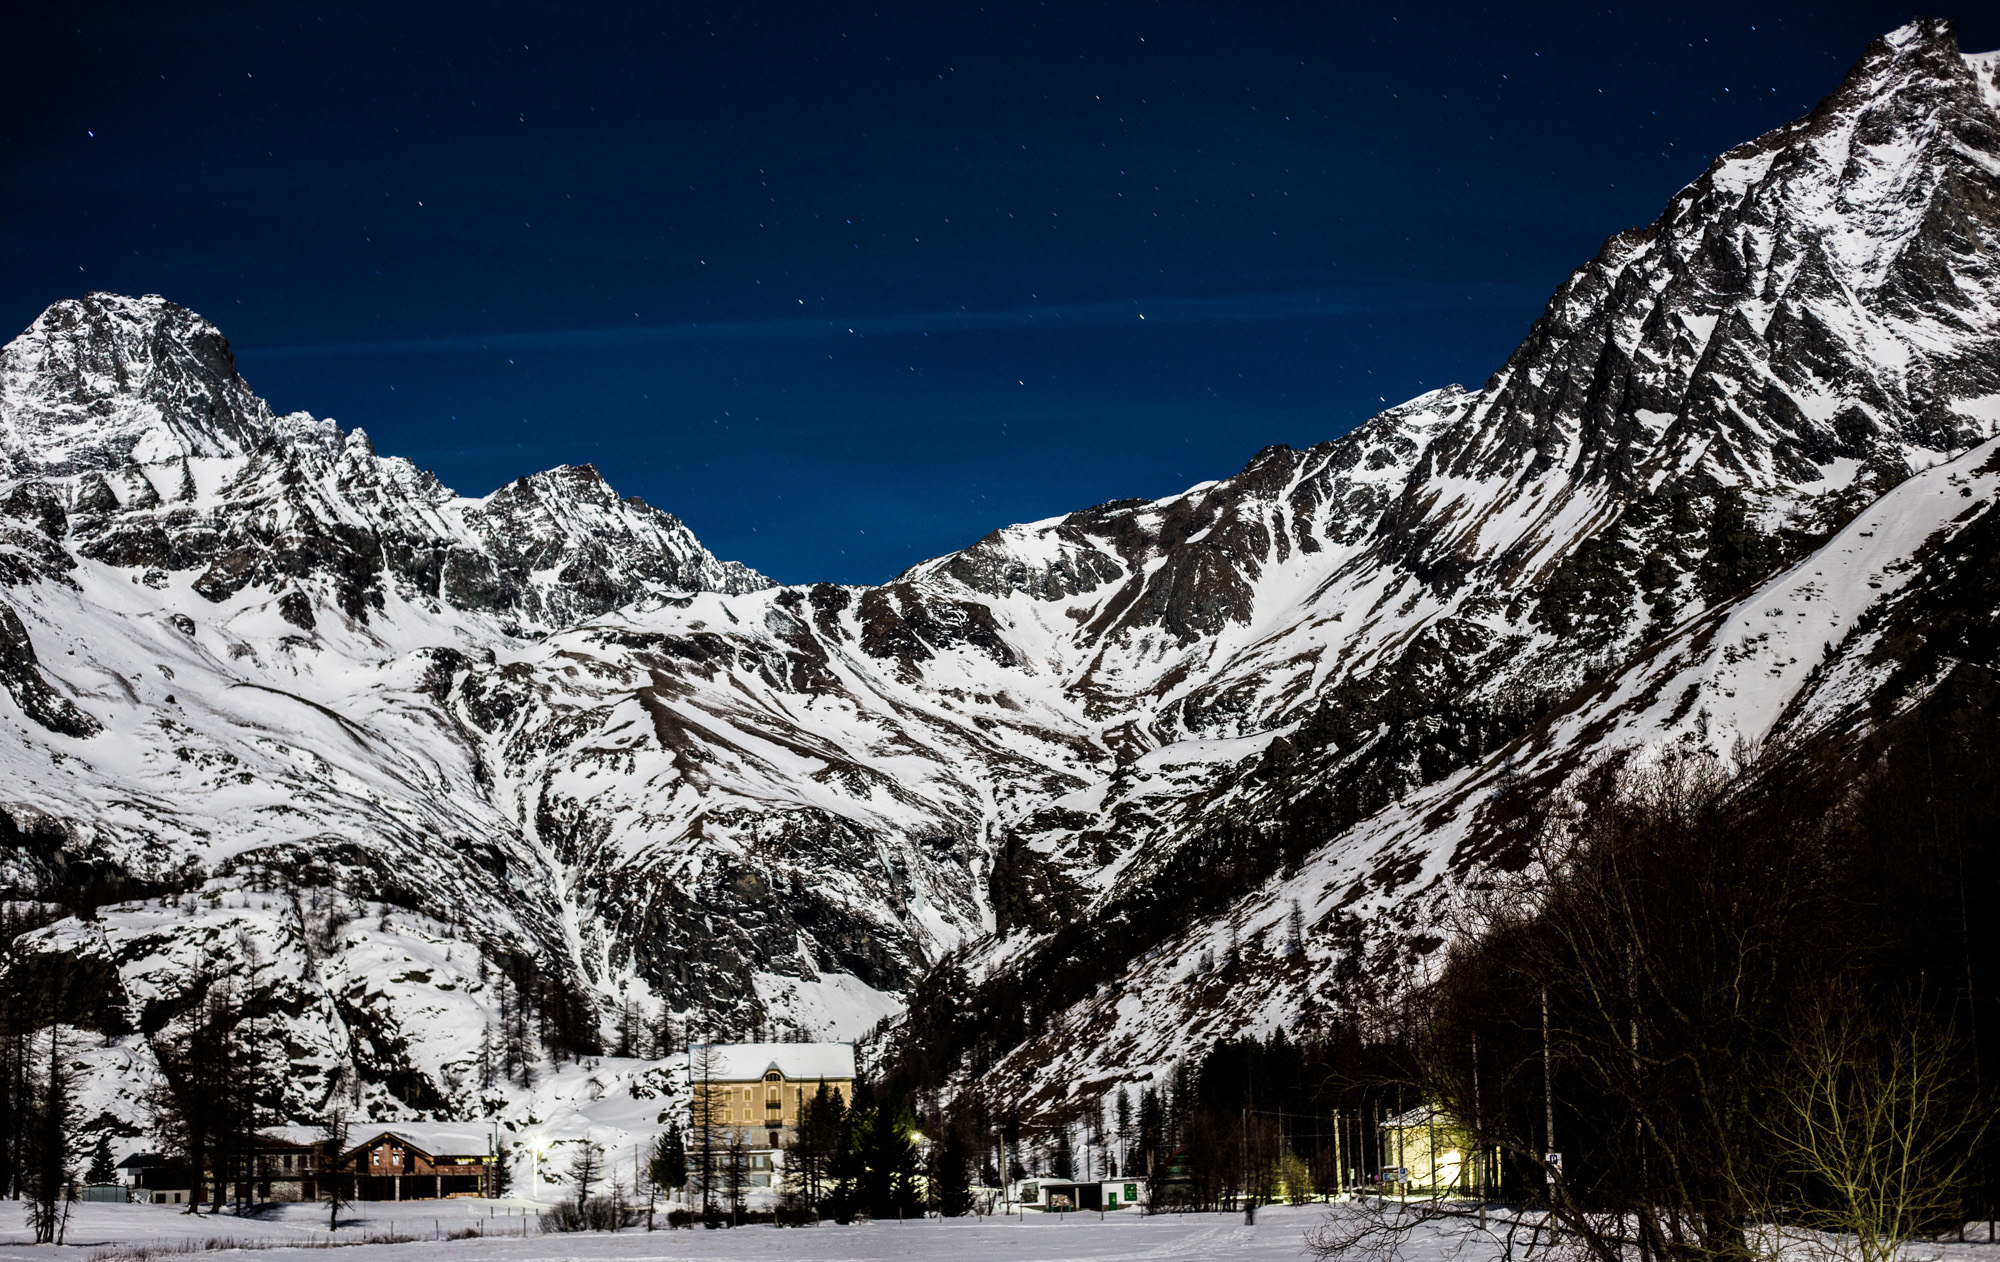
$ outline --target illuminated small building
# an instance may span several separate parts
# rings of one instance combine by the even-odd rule
[[[1423,1105],[1380,1123],[1383,1184],[1399,1186],[1404,1192],[1431,1195],[1474,1195],[1478,1189],[1473,1137],[1457,1119],[1435,1106]]]

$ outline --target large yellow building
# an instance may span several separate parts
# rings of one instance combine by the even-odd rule
[[[796,1125],[802,1105],[816,1093],[822,1081],[845,1103],[850,1103],[856,1070],[854,1046],[849,1043],[749,1043],[741,1044],[696,1044],[688,1050],[690,1092],[696,1101],[691,1121],[701,1124],[700,1098],[705,1090],[712,1114],[709,1124],[749,1132],[752,1143],[774,1149],[782,1147]]]

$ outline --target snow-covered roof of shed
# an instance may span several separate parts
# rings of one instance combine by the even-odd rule
[[[1384,1129],[1414,1129],[1426,1127],[1434,1124],[1441,1127],[1449,1127],[1456,1124],[1454,1119],[1439,1106],[1420,1105],[1401,1114],[1382,1119],[1380,1126]]]
[[[820,1043],[759,1043],[713,1044],[715,1059],[712,1075],[715,1080],[746,1081],[759,1079],[774,1065],[786,1079],[794,1081],[851,1080],[856,1076],[854,1046],[850,1043],[824,1042]],[[698,1080],[694,1057],[697,1052],[690,1050],[690,1079]]]

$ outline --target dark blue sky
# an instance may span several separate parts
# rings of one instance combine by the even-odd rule
[[[1647,221],[1720,150],[1798,115],[1833,88],[1870,39],[1909,16],[1903,5],[1680,4],[1639,8],[1086,3],[636,6],[360,4],[166,7],[53,5],[8,19],[0,65],[0,326],[22,328],[50,301],[93,289],[162,293],[213,318],[236,345],[244,375],[277,407],[334,416],[473,495],[555,463],[594,461],[616,487],[679,513],[714,550],[786,580],[876,581],[1001,525],[1228,475],[1264,444],[1321,442],[1413,392],[1491,374],[1562,278],[1613,232]],[[1968,51],[2000,44],[2000,17],[1957,14]]]

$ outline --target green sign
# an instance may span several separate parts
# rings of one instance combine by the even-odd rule
[[[1127,1203],[1135,1202],[1136,1198],[1136,1183],[1128,1183],[1124,1185],[1124,1196]]]

